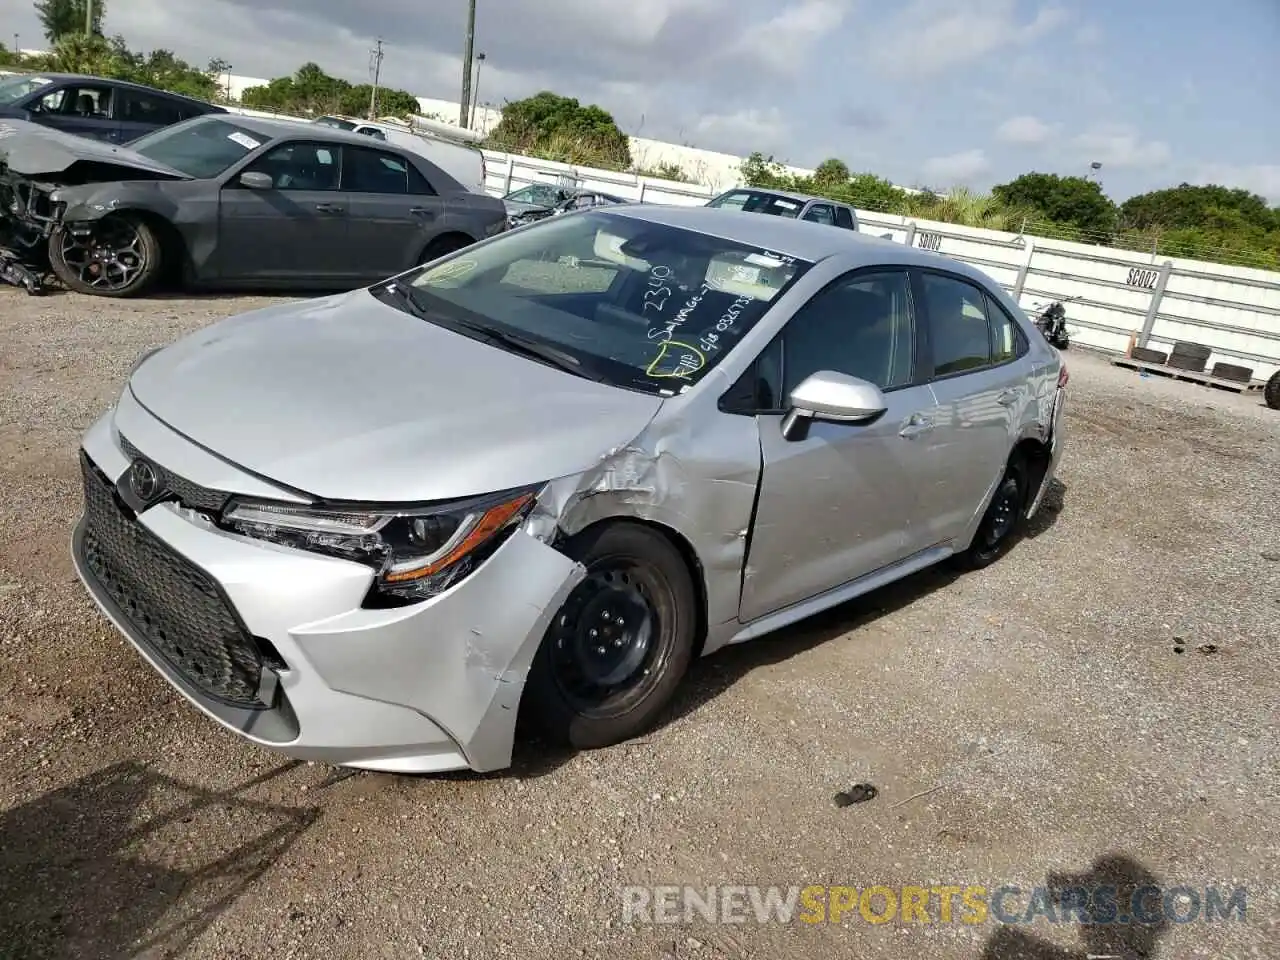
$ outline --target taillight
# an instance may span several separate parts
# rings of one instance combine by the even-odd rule
[[[1066,363],[1061,362],[1057,385],[1059,389],[1065,388],[1069,380],[1069,375]]]

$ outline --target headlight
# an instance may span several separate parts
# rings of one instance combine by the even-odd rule
[[[436,595],[474,569],[524,520],[535,501],[535,489],[529,488],[485,497],[428,507],[393,510],[367,508],[324,509],[248,500],[235,500],[221,517],[222,525],[242,535],[362,563],[377,570],[377,593],[410,602]]]

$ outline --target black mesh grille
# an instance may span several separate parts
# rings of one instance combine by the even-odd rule
[[[114,488],[82,451],[81,460],[86,499],[82,560],[137,633],[197,689],[221,701],[243,707],[259,708],[269,706],[258,699],[263,661],[252,638],[242,626],[222,591],[208,575],[181,557],[128,514],[116,499]]]
[[[184,505],[193,509],[215,513],[220,512],[229,499],[229,494],[220,491],[212,490],[191,482],[152,462],[161,480],[161,487],[174,496]],[[126,457],[131,461],[145,455],[126,438],[119,436],[121,447]]]

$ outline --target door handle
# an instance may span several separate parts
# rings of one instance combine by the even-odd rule
[[[435,215],[435,211],[429,208],[418,206],[410,208],[409,212],[414,215],[431,217]]]
[[[1004,406],[1012,406],[1018,399],[1020,395],[1020,391],[1014,388],[1010,388],[1001,392],[996,398],[998,403]]]
[[[899,436],[906,438],[912,438],[931,431],[934,427],[934,421],[929,417],[920,413],[913,413],[905,422],[899,432]]]
[[[345,208],[340,204],[323,202],[316,204],[315,209],[321,213],[339,214],[345,212]]]

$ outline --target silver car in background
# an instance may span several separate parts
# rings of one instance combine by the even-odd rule
[[[928,252],[799,221],[705,208],[634,205],[569,214],[493,238],[364,290],[256,311],[217,323],[139,360],[116,406],[86,432],[81,456],[86,506],[72,543],[77,570],[95,600],[156,670],[206,714],[257,743],[296,757],[385,771],[497,770],[510,764],[517,712],[524,709],[552,738],[583,749],[630,738],[657,721],[693,658],[769,632],[948,558],[979,568],[1005,551],[1020,520],[1036,511],[1062,454],[1066,368],[1014,302],[984,273]]]

